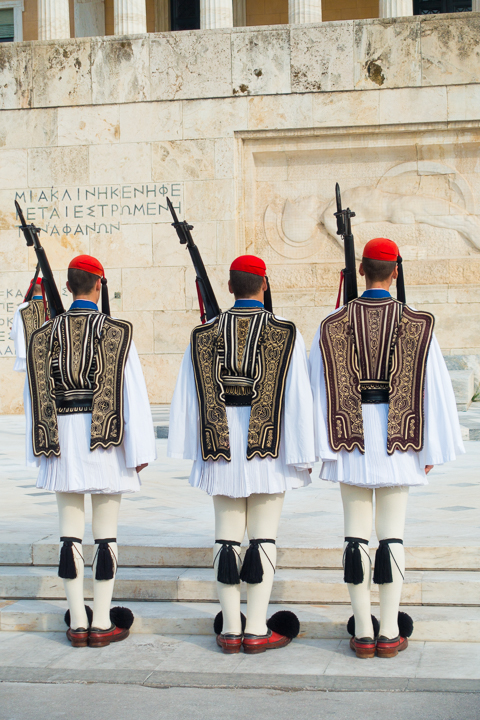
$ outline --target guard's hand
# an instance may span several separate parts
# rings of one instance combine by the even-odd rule
[[[425,473],[426,475],[432,470],[434,466],[432,465],[428,465],[426,466],[425,467]]]
[[[136,467],[136,472],[139,473],[145,468],[148,466],[148,463],[144,463]]]
[[[312,472],[312,468],[309,468],[308,471],[310,475]]]

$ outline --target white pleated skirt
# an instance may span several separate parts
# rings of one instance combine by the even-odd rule
[[[424,470],[425,464],[422,460],[422,453],[409,450],[404,452],[396,451],[390,456],[387,452],[387,442],[388,404],[363,404],[362,409],[364,427],[365,455],[355,448],[352,452],[341,450],[337,455],[337,460],[323,462],[320,474],[321,479],[370,488],[397,486],[415,486],[428,484],[427,477]]]
[[[55,492],[116,494],[136,492],[140,490],[140,479],[134,468],[130,469],[126,467],[125,454],[123,446],[104,449],[98,448],[91,452],[90,448],[91,412],[58,416],[59,441],[61,453],[59,457],[41,457],[39,474],[36,487]]]
[[[257,456],[250,460],[246,458],[250,412],[250,407],[226,407],[229,430],[229,438],[231,454],[231,461],[220,459],[216,461],[199,459],[194,461],[189,481],[192,486],[200,488],[210,495],[223,495],[234,498],[247,497],[252,494],[270,494],[281,493],[287,490],[303,487],[311,483],[310,475],[307,469],[300,469],[286,464],[285,459],[284,442],[280,442],[280,450],[278,458],[268,458],[262,459]],[[201,451],[199,447],[197,457],[201,457]]]

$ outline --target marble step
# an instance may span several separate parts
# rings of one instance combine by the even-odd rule
[[[128,602],[135,616],[132,633],[161,634],[208,635],[213,634],[213,618],[219,610],[218,603]],[[414,632],[412,638],[417,641],[467,642],[480,642],[480,607],[428,607],[403,605],[401,609],[410,614],[414,621]],[[67,606],[65,601],[19,600],[0,608],[0,631],[64,632],[66,628],[63,618]],[[301,637],[316,639],[347,639],[346,623],[351,612],[350,607],[345,605],[309,605],[299,604],[287,605],[271,604],[269,615],[283,608],[294,611],[301,621]],[[379,617],[379,608],[374,605],[371,611]]]
[[[210,568],[212,561],[212,547],[151,546],[147,545],[124,545],[120,544],[120,564],[124,567],[169,567],[186,568],[199,567]],[[450,546],[405,547],[407,570],[480,570],[480,553],[477,546],[460,547]],[[342,551],[340,547],[333,548],[315,547],[278,547],[278,568],[341,569]],[[0,543],[0,565],[19,565],[52,566],[58,562],[59,542],[46,541],[32,544],[24,543]],[[93,556],[93,546],[86,543],[83,547],[86,564],[91,564]],[[374,545],[370,550],[373,562],[376,549]]]
[[[119,568],[114,593],[115,600],[170,601],[195,601],[216,602],[217,596],[213,569],[197,568]],[[433,605],[480,606],[480,572],[422,571],[406,572],[406,580],[403,588],[402,602],[413,605]],[[349,603],[348,589],[343,580],[343,572],[338,570],[280,569],[276,573],[272,594],[272,602],[301,603]],[[57,576],[57,567],[24,567],[2,566],[0,570],[0,597],[6,599],[64,599],[63,581]],[[91,568],[87,568],[85,574],[85,598],[92,598],[93,588]],[[374,602],[378,601],[378,586],[372,586],[372,598]],[[246,597],[246,586],[242,583],[241,589],[242,597]]]

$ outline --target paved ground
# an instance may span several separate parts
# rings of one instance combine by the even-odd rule
[[[191,462],[166,458],[166,439],[157,439],[158,460],[142,472],[143,492],[123,498],[118,536],[122,544],[200,547],[210,546],[213,538],[213,512],[211,499],[203,492],[187,485]],[[411,490],[405,540],[406,546],[468,546],[478,544],[480,524],[480,442],[466,442],[467,453],[455,462],[434,469],[429,476],[429,485]],[[30,543],[42,540],[58,541],[56,503],[54,494],[35,489],[37,471],[24,467],[24,419],[20,416],[0,416],[0,468],[2,487],[2,503],[0,507],[0,543]],[[343,540],[343,523],[339,489],[337,485],[318,480],[319,465],[313,471],[313,483],[309,487],[287,493],[277,544],[286,547],[340,547]],[[90,532],[87,527],[86,542],[90,541]]]
[[[328,719],[343,720],[378,720],[387,716],[391,720],[461,720],[478,720],[480,713],[478,696],[472,694],[448,693],[354,693],[284,692],[265,690],[204,690],[173,688],[167,690],[130,686],[39,685],[7,684],[0,687],[0,720],[57,720],[73,717],[77,720],[129,720],[132,716],[147,720],[244,720],[250,718],[260,718],[264,720],[288,720],[296,716],[306,720]]]

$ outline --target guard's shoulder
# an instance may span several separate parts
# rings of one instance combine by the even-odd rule
[[[413,321],[417,320],[421,320],[432,324],[432,327],[435,323],[435,318],[433,314],[427,311],[414,309],[407,305],[405,305],[403,309],[403,316]]]
[[[31,337],[31,344],[34,338],[38,338],[42,335],[48,337],[51,335],[54,323],[54,319],[50,319],[44,323],[41,327],[33,331]]]
[[[288,328],[292,333],[296,332],[296,326],[293,321],[290,321],[280,317],[272,314],[269,321],[275,326],[283,328]]]
[[[191,336],[191,341],[200,334],[207,332],[214,328],[218,325],[220,318],[223,313],[219,315],[205,323],[197,325],[192,329]]]

